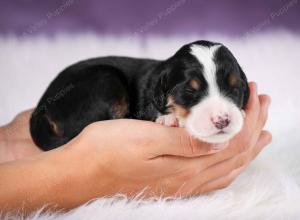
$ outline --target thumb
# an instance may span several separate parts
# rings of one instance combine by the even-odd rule
[[[191,136],[187,132],[184,128],[172,127],[164,127],[160,134],[158,138],[160,139],[159,144],[156,145],[153,154],[158,156],[167,155],[187,157],[194,157],[211,154],[219,151],[225,148],[229,143],[219,144],[211,144],[203,142]]]

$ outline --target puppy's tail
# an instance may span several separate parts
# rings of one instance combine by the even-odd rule
[[[55,122],[43,111],[37,112],[39,111],[34,111],[30,119],[30,130],[31,136],[35,144],[41,149],[45,151],[51,150],[60,146],[68,142],[69,138],[64,137],[62,129],[59,124]]]

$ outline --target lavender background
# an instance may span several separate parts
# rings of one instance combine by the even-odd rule
[[[0,35],[7,35],[28,36],[45,35],[52,36],[58,33],[65,32],[69,33],[88,32],[94,32],[102,34],[128,34],[144,36],[159,34],[167,35],[172,34],[184,35],[194,33],[201,34],[209,32],[218,33],[222,33],[233,36],[244,36],[242,35],[277,29],[282,29],[294,32],[300,32],[300,0],[253,0],[249,1],[235,0],[228,0],[224,1],[216,0],[205,1],[193,0],[153,0],[149,1],[139,0],[50,0],[46,1],[36,0],[14,0],[6,1],[2,0],[0,3]]]

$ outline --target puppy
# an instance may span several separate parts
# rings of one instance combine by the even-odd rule
[[[232,53],[223,44],[206,41],[197,41],[183,46],[169,59],[163,61],[148,59],[140,59],[124,57],[104,57],[91,59],[77,63],[68,67],[59,74],[50,85],[39,102],[30,119],[30,129],[33,140],[42,150],[50,150],[65,144],[81,132],[84,127],[96,121],[125,118],[130,118],[153,121],[169,126],[178,126],[185,127],[190,134],[203,141],[211,143],[222,143],[228,141],[241,130],[243,123],[243,108],[247,102],[249,95],[249,90],[246,76]]]

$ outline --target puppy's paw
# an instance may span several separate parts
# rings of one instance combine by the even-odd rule
[[[157,123],[168,126],[173,127],[178,127],[179,125],[179,124],[178,120],[174,114],[167,114],[169,115],[164,115],[160,116],[156,119],[156,123]]]

